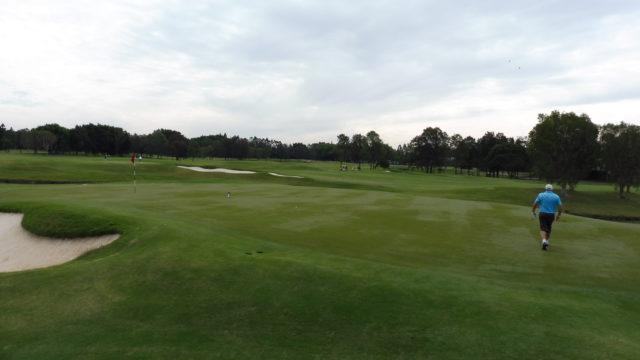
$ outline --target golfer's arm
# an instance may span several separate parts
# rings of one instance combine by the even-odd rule
[[[564,209],[562,205],[559,205],[557,209],[557,213],[556,218],[559,218],[562,213],[563,213]]]
[[[537,208],[539,205],[539,204],[535,202],[533,203],[532,212],[535,212]]]

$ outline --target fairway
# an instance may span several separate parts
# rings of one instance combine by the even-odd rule
[[[626,201],[618,200],[611,185],[583,184],[564,202],[569,213],[554,225],[549,252],[541,252],[537,222],[530,217],[531,203],[544,184],[540,182],[445,174],[438,175],[394,169],[341,172],[335,162],[187,160],[146,159],[137,164],[137,188],[133,187],[130,159],[10,154],[0,154],[0,211],[25,213],[23,226],[39,235],[63,237],[121,234],[115,242],[65,264],[37,270],[0,273],[0,359],[573,359],[640,359],[640,225],[570,215],[579,214],[640,218],[639,196],[633,192]],[[246,170],[256,174],[193,171],[178,166]]]

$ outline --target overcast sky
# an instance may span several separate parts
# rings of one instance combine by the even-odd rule
[[[158,128],[172,128],[190,137],[221,133],[274,138],[287,142],[335,141],[338,133],[364,133],[375,129],[385,142],[395,145],[408,142],[428,126],[438,126],[448,133],[479,137],[487,131],[503,132],[508,136],[525,136],[536,123],[537,114],[556,110],[588,114],[596,124],[621,121],[640,124],[640,5],[639,1],[441,1],[330,1],[212,1],[146,0],[142,1],[0,0],[0,123],[18,130],[54,122],[69,128],[91,122],[119,126],[132,133],[148,133]]]

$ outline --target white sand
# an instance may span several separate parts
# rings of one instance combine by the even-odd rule
[[[87,252],[109,244],[118,238],[118,234],[95,237],[68,239],[57,239],[38,236],[30,233],[22,228],[21,223],[23,214],[16,214],[0,213],[0,272],[7,272],[41,268],[61,264],[72,260]]]
[[[256,173],[252,171],[248,171],[234,170],[221,168],[211,169],[201,168],[203,167],[199,167],[177,166],[180,168],[196,171],[201,172],[217,172],[233,174],[254,174]]]
[[[253,174],[257,173],[253,171],[246,171],[226,169],[222,168],[210,169],[194,166],[195,167],[183,166],[177,166],[181,168],[201,172],[217,172],[233,174]],[[275,173],[270,172],[269,174],[273,176],[281,177],[296,178],[304,178],[301,176],[297,176],[283,175]]]
[[[294,178],[305,178],[301,176],[297,176],[283,175],[279,174],[270,172],[269,174],[273,176],[281,177]]]

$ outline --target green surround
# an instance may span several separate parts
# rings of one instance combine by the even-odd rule
[[[640,357],[640,225],[566,215],[554,228],[549,252],[540,251],[536,222],[530,215],[531,203],[544,183],[448,174],[436,175],[395,170],[338,172],[338,163],[306,162],[147,159],[137,165],[138,185],[134,193],[129,159],[4,153],[0,155],[0,179],[7,181],[58,181],[72,184],[0,184],[0,210],[25,213],[24,226],[35,233],[57,236],[93,235],[114,232],[122,234],[116,242],[67,264],[44,269],[0,274],[0,359],[528,359],[635,359]],[[564,201],[569,213],[640,218],[639,195],[634,191],[628,200],[619,200],[611,185],[583,183]],[[180,169],[175,165],[215,167],[258,171],[252,175],[205,174]],[[273,177],[268,172],[306,177],[302,179]]]

